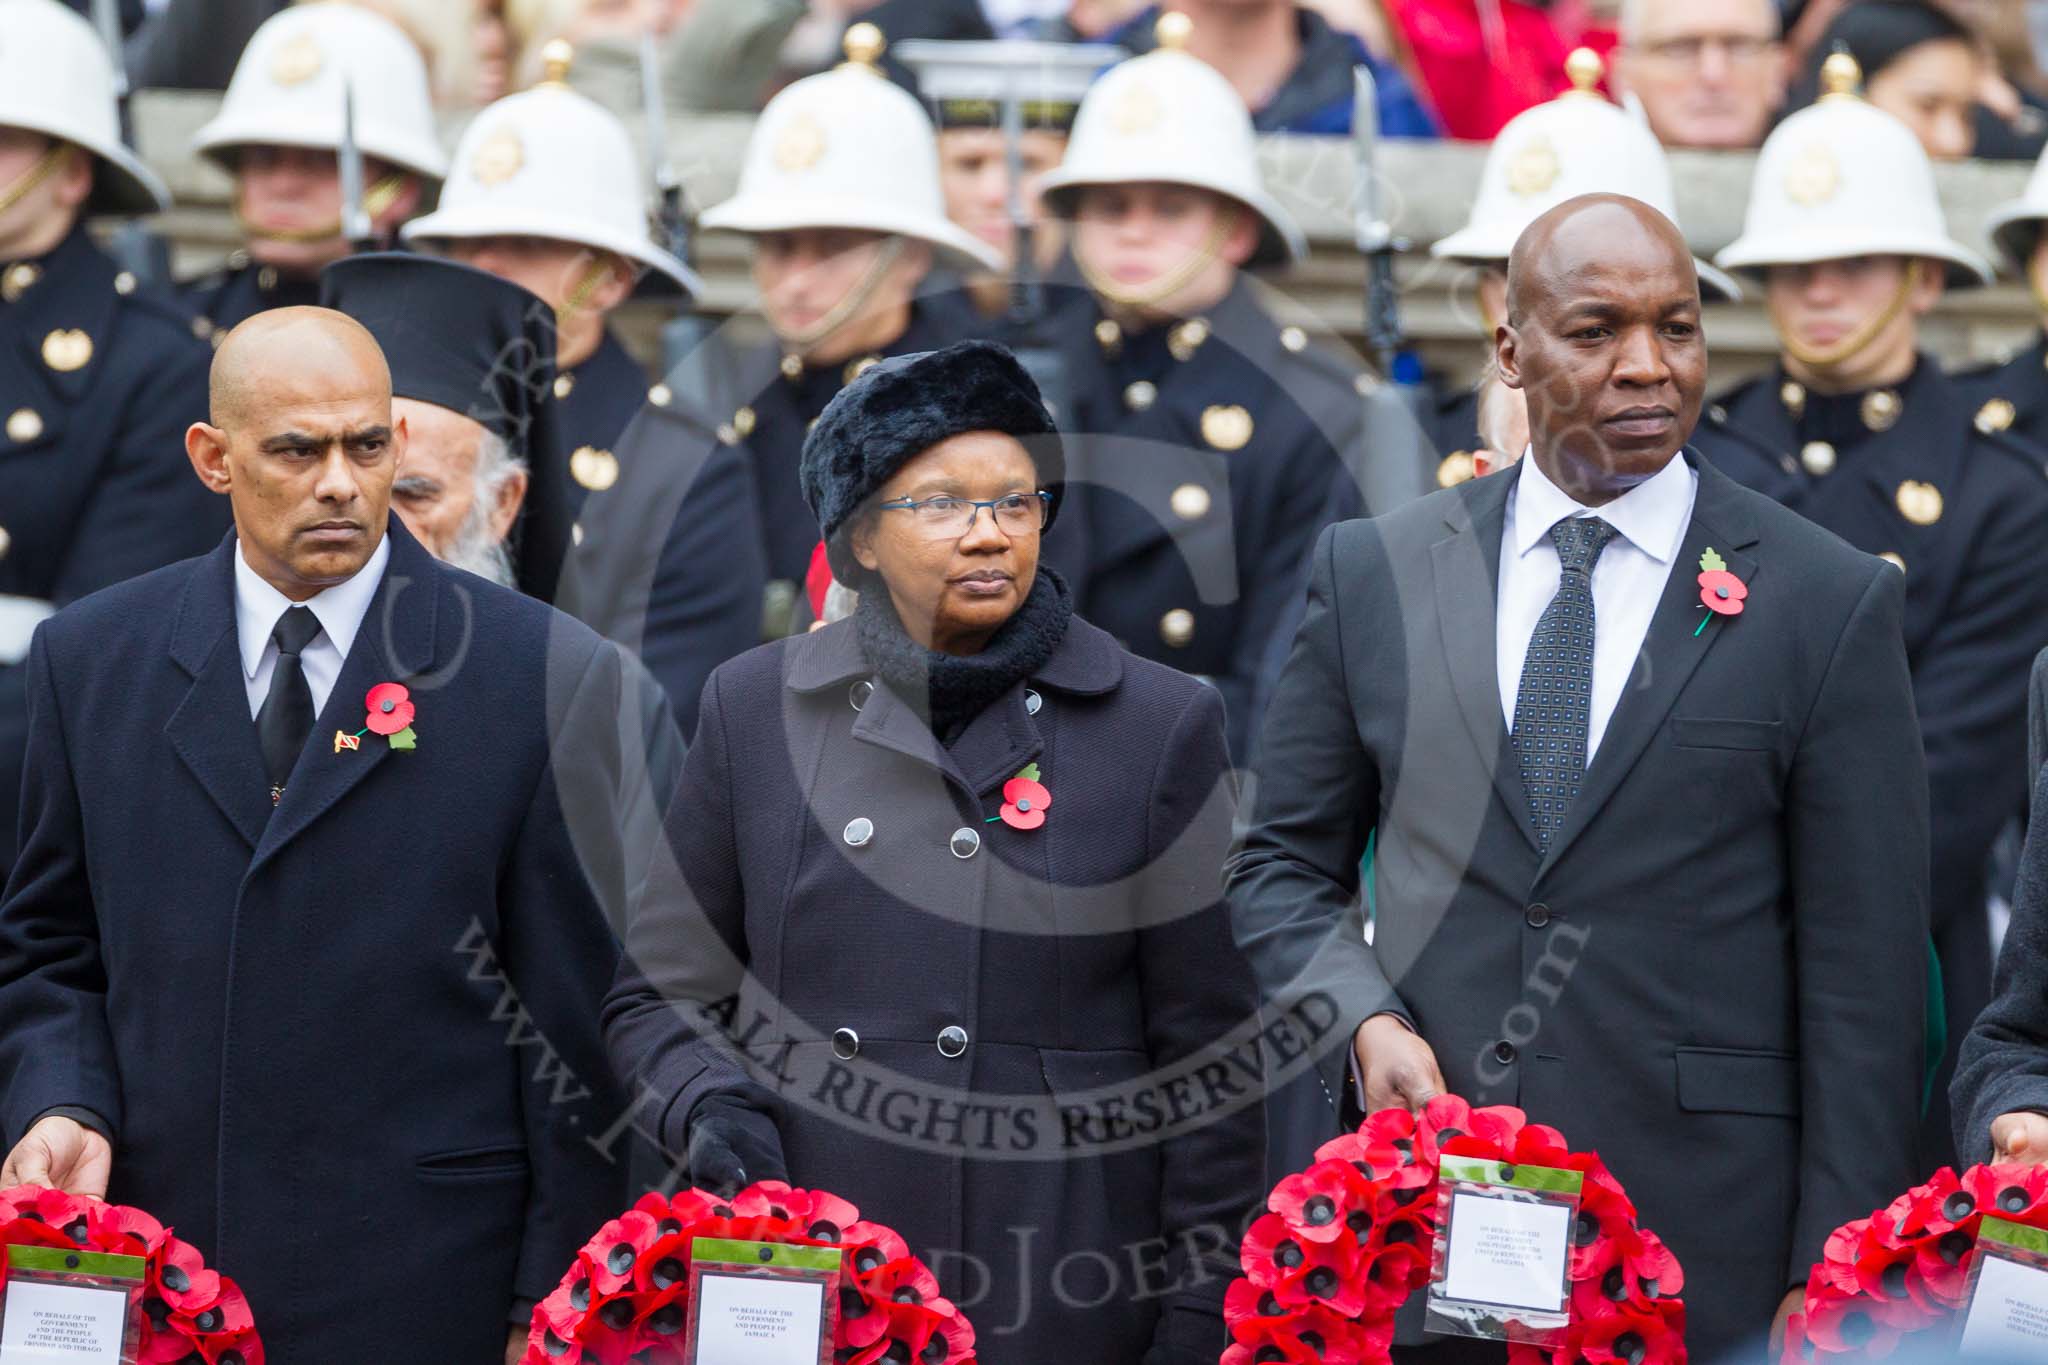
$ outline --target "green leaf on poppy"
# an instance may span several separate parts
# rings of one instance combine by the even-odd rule
[[[1706,547],[1699,561],[1702,571],[1711,572],[1722,571],[1726,569],[1726,561],[1711,547]]]
[[[1038,766],[1034,761],[1018,772],[1015,776],[1020,779],[1036,782],[1041,780],[1040,771]]]
[[[394,750],[416,750],[416,735],[413,729],[409,726],[404,729],[391,735],[389,739],[390,747]]]

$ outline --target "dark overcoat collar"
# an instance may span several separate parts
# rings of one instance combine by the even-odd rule
[[[356,751],[336,750],[334,733],[363,730],[365,694],[380,681],[413,684],[432,672],[437,659],[437,614],[447,572],[406,530],[394,514],[386,528],[392,547],[388,563],[338,678],[279,801],[273,809],[242,671],[236,628],[234,565],[237,541],[233,531],[194,568],[183,589],[171,638],[170,656],[193,681],[164,730],[175,751],[252,848],[252,867],[266,860],[330,808],[389,755],[389,744],[367,734]]]

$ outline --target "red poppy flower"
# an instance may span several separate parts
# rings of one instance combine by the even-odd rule
[[[1732,573],[1724,570],[1702,570],[1698,576],[1701,603],[1716,614],[1732,616],[1742,613],[1747,586]]]
[[[1051,802],[1050,794],[1041,783],[1022,777],[1014,777],[1005,782],[1000,817],[1010,827],[1022,830],[1036,829],[1044,824],[1046,817],[1045,813]]]
[[[164,1244],[168,1232],[159,1221],[140,1209],[105,1203],[93,1203],[88,1209],[93,1247],[118,1254],[149,1256]]]
[[[393,681],[374,685],[366,695],[367,715],[365,725],[371,732],[385,736],[397,734],[411,726],[415,715],[415,708],[409,699],[409,690],[404,686]]]
[[[1319,1161],[1306,1171],[1284,1178],[1269,1196],[1268,1209],[1284,1218],[1292,1234],[1312,1241],[1329,1242],[1371,1228],[1374,1199],[1372,1185],[1350,1164],[1338,1161]],[[1361,1215],[1362,1223],[1353,1223]]]

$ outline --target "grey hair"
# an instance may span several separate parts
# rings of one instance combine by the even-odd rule
[[[514,454],[507,440],[486,428],[480,437],[476,456],[472,503],[447,557],[448,562],[504,586],[512,586],[515,576],[511,556],[503,540],[492,536],[490,522],[499,495],[508,479],[528,468],[527,460]]]
[[[1645,26],[1652,6],[1659,3],[1683,5],[1689,0],[1621,0],[1618,28],[1620,47],[1631,48],[1639,46],[1642,40]],[[1781,36],[1782,16],[1778,5],[1771,0],[1753,0],[1759,7],[1767,13],[1772,38]]]

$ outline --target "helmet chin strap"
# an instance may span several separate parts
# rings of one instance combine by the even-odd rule
[[[1122,285],[1091,264],[1082,253],[1075,252],[1076,263],[1090,289],[1114,308],[1130,311],[1154,308],[1181,292],[1202,272],[1217,259],[1224,242],[1237,225],[1239,212],[1233,208],[1221,213],[1202,243],[1179,265],[1144,285],[1134,288]]]
[[[859,279],[819,321],[807,328],[788,332],[777,329],[778,338],[786,350],[800,355],[806,353],[849,322],[864,309],[883,280],[899,259],[906,245],[902,236],[890,236],[880,245],[873,261]]]
[[[75,150],[73,144],[59,140],[53,140],[48,150],[11,183],[0,189],[0,214],[8,211],[57,171]]]
[[[592,295],[612,273],[613,259],[607,255],[600,253],[592,260],[564,300],[555,310],[558,329],[565,327],[571,318],[586,308]]]
[[[1808,369],[1821,372],[1833,370],[1865,350],[1898,318],[1921,279],[1924,266],[1922,259],[1915,257],[1909,261],[1893,294],[1884,306],[1843,338],[1827,346],[1809,346],[1800,341],[1784,323],[1775,307],[1771,308],[1772,320],[1779,334],[1785,353]]]
[[[297,229],[270,229],[252,225],[244,214],[241,195],[238,191],[233,202],[233,212],[239,228],[247,239],[292,244],[303,244],[329,241],[342,236],[344,226],[338,217],[329,224]],[[408,177],[406,172],[392,172],[379,179],[363,193],[363,213],[373,222],[390,208],[404,188]]]

